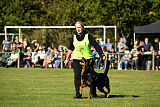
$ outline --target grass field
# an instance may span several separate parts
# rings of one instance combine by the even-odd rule
[[[73,70],[63,69],[64,70],[57,69],[59,70],[53,69],[43,69],[35,68],[37,69],[11,68],[0,68],[0,107],[160,107],[160,71],[126,71],[110,70],[108,75],[110,79],[110,83],[111,89],[110,98],[104,98],[104,95],[97,90],[98,98],[93,98],[89,101],[87,98],[89,92],[89,88],[83,88],[83,99],[72,99],[75,95],[73,80]],[[104,72],[99,70],[96,72]]]

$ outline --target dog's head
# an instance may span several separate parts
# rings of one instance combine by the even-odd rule
[[[83,72],[87,72],[85,73],[93,71],[93,65],[94,63],[92,59],[85,59],[83,56],[82,60],[84,64],[83,68]]]

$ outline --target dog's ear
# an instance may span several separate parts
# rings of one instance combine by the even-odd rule
[[[87,62],[86,61],[86,60],[83,56],[82,59],[83,63]]]

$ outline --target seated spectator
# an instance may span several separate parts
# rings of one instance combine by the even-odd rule
[[[68,68],[72,68],[73,67],[72,54],[71,55],[68,59]],[[65,48],[64,53],[64,60],[65,58],[66,60],[67,54],[68,50],[67,52],[68,48]]]
[[[95,62],[96,51],[94,47],[91,48],[93,60]]]
[[[107,44],[106,42],[105,47],[106,47],[108,52],[111,52],[112,46],[114,44],[111,43],[109,37],[107,40]]]
[[[10,53],[12,49],[12,41],[10,40],[10,36],[7,36],[7,40],[4,41],[3,49],[3,51],[6,47]]]
[[[25,68],[31,68],[31,61],[32,57],[31,59],[32,53],[32,49],[29,47],[27,47],[27,51],[28,52],[24,53],[24,58],[23,59],[25,63],[24,69]]]
[[[37,56],[38,62],[36,63],[40,64],[41,68],[43,65],[43,63],[45,55],[45,50],[42,50],[42,47],[40,45],[39,50],[37,54]]]
[[[6,66],[7,67],[9,67],[17,65],[18,57],[18,53],[17,53],[14,51],[12,51],[11,55],[8,60],[8,62]]]
[[[110,62],[110,69],[113,69],[114,67],[114,63],[117,63],[117,55],[111,54],[109,54],[108,59]],[[111,53],[115,53],[114,49],[112,47],[111,52]]]
[[[43,68],[46,67],[47,69],[48,65],[49,64],[54,60],[53,54],[53,50],[52,52],[50,47],[48,47],[48,50],[45,55],[43,63]]]
[[[34,44],[34,49],[33,50],[34,52],[38,52],[39,46],[38,40],[36,39],[34,40],[30,43]]]
[[[123,63],[125,67],[125,70],[127,70],[130,57],[129,58],[129,53],[125,53],[125,55],[123,55],[120,61],[120,70],[124,69],[123,68]]]
[[[95,54],[95,60],[94,64],[96,69],[99,69],[100,64],[99,66],[100,57],[97,51],[95,51],[96,56]]]
[[[8,48],[6,48],[1,52],[4,52],[1,57],[1,66],[5,67],[6,66],[8,62],[8,59],[10,56],[10,54],[6,52],[8,52]]]
[[[54,48],[54,68],[58,69],[60,66],[61,60],[61,56],[57,49],[58,48]]]
[[[143,54],[145,53],[145,50],[143,46],[142,45],[140,52],[139,50],[140,53],[138,57],[139,61],[139,70],[141,66],[142,71],[143,70],[145,70],[145,64],[147,56],[148,55]]]
[[[16,53],[19,52],[17,46],[16,48],[16,44],[13,44],[12,47],[12,51],[15,51]]]
[[[105,60],[101,59],[100,59],[98,63],[98,66],[101,70],[105,68]],[[103,50],[103,53],[106,53],[106,47],[104,45],[102,52]]]

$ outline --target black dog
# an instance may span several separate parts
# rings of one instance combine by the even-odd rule
[[[109,96],[110,91],[109,80],[108,76],[107,76],[109,68],[109,61],[107,60],[106,68],[104,73],[96,73],[94,70],[93,65],[93,61],[91,60],[87,60],[83,58],[82,59],[83,63],[84,61],[83,72],[82,79],[83,83],[80,87],[80,94],[82,94],[82,88],[87,86],[90,87],[90,91],[89,94],[88,99],[90,99],[92,94],[93,94],[93,87],[97,87],[100,92],[104,93],[106,98],[110,97]],[[108,89],[108,93],[102,88],[106,87]]]

